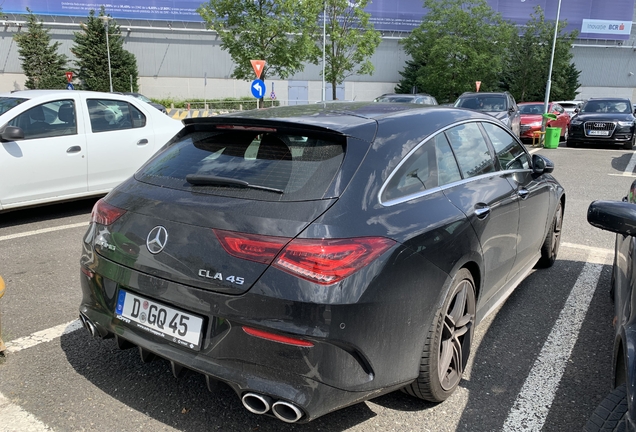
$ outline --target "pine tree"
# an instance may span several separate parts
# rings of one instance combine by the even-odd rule
[[[14,39],[18,47],[18,53],[22,64],[22,68],[27,78],[24,86],[29,89],[64,89],[68,83],[65,76],[67,60],[66,55],[57,53],[61,42],[51,43],[49,31],[44,29],[43,25],[27,7],[27,31],[16,34]]]
[[[132,91],[138,91],[138,72],[135,55],[124,49],[120,28],[112,17],[106,14],[105,9],[102,5],[99,15],[95,16],[95,11],[91,9],[86,23],[81,24],[82,30],[74,33],[74,45],[71,51],[76,57],[77,75],[80,81],[80,89],[108,92],[110,88],[108,57],[110,52],[110,61],[113,91],[124,92],[130,91],[132,78]],[[102,17],[109,17],[105,25]],[[108,31],[108,47],[107,49],[106,31]]]

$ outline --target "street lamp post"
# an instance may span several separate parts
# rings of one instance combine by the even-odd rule
[[[110,92],[113,92],[112,76],[111,67],[110,55],[109,42],[109,27],[108,23],[112,18],[109,16],[105,15],[101,15],[99,18],[104,22],[106,38],[107,50],[108,68],[109,76]]]
[[[326,16],[327,6],[326,1],[323,4],[323,51],[322,56],[323,54],[322,63],[322,102],[326,102],[326,91],[325,74],[326,52]]]
[[[544,113],[548,112],[549,101],[550,97],[551,85],[551,77],[552,73],[556,42],[558,33],[558,29],[560,14],[561,4],[561,0],[559,0],[558,5],[553,39],[552,44],[551,58],[550,59],[549,70],[544,102]],[[541,129],[542,132],[545,132],[546,128],[547,119],[543,117]],[[543,140],[546,134],[542,134]]]

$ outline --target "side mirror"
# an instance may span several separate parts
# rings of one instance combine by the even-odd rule
[[[591,225],[604,230],[624,235],[632,236],[636,235],[636,205],[628,202],[612,201],[594,201],[588,206],[587,219]]]
[[[579,108],[578,107],[574,109],[574,113],[578,113],[579,112]]]
[[[18,127],[12,126],[6,126],[4,130],[0,135],[0,141],[5,142],[10,142],[24,139],[24,133],[22,129]]]
[[[545,157],[537,154],[534,154],[532,157],[533,173],[538,175],[551,173],[554,169],[554,165],[552,161]]]

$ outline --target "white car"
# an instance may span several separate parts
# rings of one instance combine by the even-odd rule
[[[130,96],[98,92],[59,90],[29,90],[0,94],[0,211],[21,207],[106,194],[114,187],[130,176],[160,148],[182,129],[182,123],[167,116],[151,106]]]
[[[575,112],[576,109],[581,107],[581,105],[586,101],[584,100],[571,100],[567,101],[555,101],[554,103],[561,105],[566,112],[570,115],[570,117],[574,116]]]

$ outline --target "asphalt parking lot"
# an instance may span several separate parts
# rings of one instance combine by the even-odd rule
[[[610,390],[612,307],[608,294],[614,236],[586,224],[587,205],[594,199],[620,200],[636,177],[636,159],[632,151],[591,148],[565,148],[540,150],[556,164],[554,175],[564,185],[567,195],[561,250],[556,264],[548,269],[534,271],[499,309],[477,328],[469,369],[456,394],[440,405],[426,403],[397,392],[337,411],[304,425],[287,425],[273,418],[254,415],[245,410],[235,393],[223,384],[209,392],[202,376],[193,373],[177,380],[164,360],[143,364],[136,349],[119,351],[113,340],[94,340],[78,325],[79,285],[79,260],[81,243],[95,199],[8,213],[0,215],[0,275],[5,279],[7,290],[0,302],[3,335],[8,348],[5,357],[0,357],[0,431],[132,431],[136,430],[187,431],[217,430],[224,431],[522,431],[580,431],[592,411]]]

